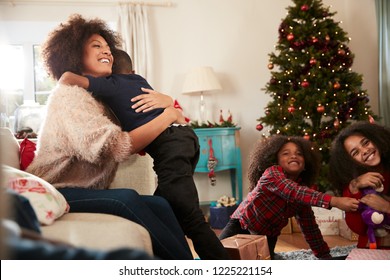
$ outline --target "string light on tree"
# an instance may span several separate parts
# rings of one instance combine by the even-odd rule
[[[362,79],[361,75],[352,71],[354,56],[348,45],[350,39],[347,34],[340,26],[340,22],[335,22],[332,17],[337,13],[324,6],[321,0],[291,0],[294,4],[287,8],[287,15],[281,22],[278,29],[279,35],[275,51],[269,54],[268,65],[271,76],[265,87],[265,92],[273,98],[267,105],[261,116],[257,119],[258,123],[255,129],[262,131],[265,125],[270,134],[281,134],[299,136],[312,141],[321,152],[323,161],[321,165],[325,167],[329,158],[329,149],[331,141],[340,130],[349,125],[352,121],[373,119],[377,118],[370,109],[369,102],[366,92],[362,87]],[[327,168],[322,168],[317,187],[324,192],[329,186],[326,172]]]

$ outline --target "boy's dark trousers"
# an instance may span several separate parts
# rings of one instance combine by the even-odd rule
[[[188,126],[171,126],[156,138],[145,150],[154,160],[154,169],[158,178],[158,185],[154,195],[158,195],[163,197],[168,200],[186,236],[192,240],[195,250],[201,259],[229,259],[228,255],[226,251],[210,226],[205,220],[204,215],[199,205],[199,199],[198,194],[193,177],[194,171],[199,158],[199,147],[198,138],[192,128]]]

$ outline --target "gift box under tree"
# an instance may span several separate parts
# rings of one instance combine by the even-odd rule
[[[211,227],[215,229],[223,229],[229,221],[230,217],[237,208],[238,206],[235,199],[230,197],[224,196],[223,196],[215,203],[211,204],[210,209],[210,215],[209,222]]]

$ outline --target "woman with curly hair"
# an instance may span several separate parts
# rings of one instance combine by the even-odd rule
[[[71,212],[91,212],[112,214],[134,221],[147,229],[151,237],[155,256],[162,259],[193,259],[189,246],[173,212],[167,201],[161,197],[151,196],[141,196],[133,189],[109,189],[120,162],[127,160],[131,155],[140,151],[152,141],[170,125],[175,122],[186,123],[181,112],[172,107],[165,108],[163,113],[145,125],[130,132],[122,131],[111,111],[102,103],[82,88],[58,83],[51,94],[47,106],[47,114],[38,138],[37,153],[27,171],[40,177],[54,185],[65,197],[69,203]],[[97,19],[87,20],[78,15],[74,15],[51,32],[43,47],[43,57],[49,73],[58,81],[67,70],[81,75],[106,76],[111,75],[113,60],[112,53],[116,51],[121,38],[108,27],[104,21]]]
[[[375,210],[385,213],[390,214],[390,129],[384,126],[373,123],[360,121],[352,124],[342,130],[333,141],[332,145],[330,161],[330,178],[333,185],[346,197],[356,198],[361,202]],[[361,248],[365,248],[369,246],[369,242],[367,232],[367,226],[364,222],[360,211],[356,212],[347,212],[345,217],[347,225],[351,230],[359,235],[357,247]],[[384,228],[380,236],[376,236],[376,243],[377,248],[390,247],[390,230]],[[371,194],[363,195],[363,189],[367,187],[371,187],[375,189],[383,187],[383,191],[379,194]]]
[[[330,259],[330,250],[323,238],[315,219],[311,206],[315,206],[329,209],[333,207],[348,211],[355,211],[359,205],[357,199],[336,197],[313,190],[309,187],[314,183],[318,175],[320,167],[320,156],[317,150],[313,148],[310,142],[300,137],[291,137],[279,135],[275,135],[259,140],[256,144],[251,154],[248,174],[250,185],[250,191],[246,198],[232,215],[228,223],[218,238],[223,239],[238,234],[251,234],[266,235],[271,257],[273,260],[275,246],[282,229],[288,224],[288,218],[295,216],[308,244],[317,258]]]

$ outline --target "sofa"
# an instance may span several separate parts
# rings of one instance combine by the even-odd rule
[[[121,217],[107,214],[93,213],[72,213],[66,212],[49,224],[41,224],[41,229],[43,237],[81,247],[102,250],[109,250],[119,248],[132,248],[142,250],[153,256],[152,244],[149,233],[140,225]],[[152,168],[153,160],[148,156],[133,155],[129,160],[120,164],[119,169],[113,182],[109,188],[121,188],[130,186],[141,194],[152,194],[156,185],[156,176]],[[20,155],[21,157],[20,143],[8,128],[0,128],[0,132],[1,154],[3,177],[6,177],[4,171],[6,167],[20,169]]]

